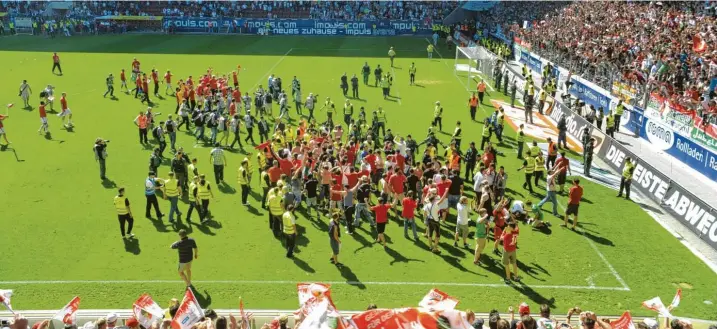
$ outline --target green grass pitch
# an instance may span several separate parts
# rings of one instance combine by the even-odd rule
[[[241,64],[240,81],[242,92],[264,83],[269,73],[278,74],[288,85],[295,74],[301,80],[304,96],[311,92],[342,102],[338,79],[342,73],[357,74],[364,62],[389,68],[387,49],[394,45],[397,54],[393,95],[400,95],[400,102],[382,100],[379,88],[360,86],[361,99],[353,104],[372,110],[382,105],[388,114],[388,126],[403,135],[410,133],[422,139],[432,116],[432,104],[438,99],[445,106],[444,131],[452,130],[456,120],[464,121],[464,144],[480,138],[480,126],[469,122],[466,91],[452,73],[454,52],[439,48],[444,58],[426,59],[424,38],[364,38],[118,35],[51,39],[28,37],[5,37],[0,40],[0,103],[15,103],[4,126],[13,145],[0,153],[0,224],[2,252],[0,289],[15,289],[15,309],[58,309],[74,295],[82,296],[81,308],[129,308],[136,297],[147,291],[161,304],[182,294],[184,287],[176,273],[177,254],[168,247],[177,237],[172,227],[143,218],[143,186],[150,152],[139,144],[133,118],[145,107],[132,97],[116,91],[117,101],[102,97],[105,75],[130,69],[131,58],[138,57],[146,71],[155,66],[160,72],[171,70],[176,78],[199,75],[211,66],[218,72],[227,72]],[[228,153],[227,183],[233,188],[217,193],[212,206],[217,222],[207,226],[187,225],[200,248],[200,259],[193,265],[195,285],[203,307],[236,308],[241,295],[248,308],[292,309],[297,307],[295,283],[305,281],[333,282],[334,301],[340,309],[358,310],[373,302],[382,307],[414,306],[432,286],[441,289],[461,300],[460,307],[483,311],[527,301],[531,304],[548,303],[559,314],[576,305],[605,314],[618,314],[627,309],[640,316],[654,313],[640,308],[641,301],[660,295],[668,303],[678,286],[683,288],[683,301],[675,315],[717,319],[717,307],[705,301],[717,302],[717,276],[635,204],[616,199],[612,190],[586,181],[581,216],[584,235],[560,228],[558,219],[546,214],[555,225],[549,235],[523,227],[518,256],[524,284],[506,286],[502,282],[502,266],[483,268],[472,265],[472,252],[448,245],[453,224],[444,228],[442,255],[429,253],[424,243],[415,244],[403,238],[401,225],[393,219],[386,228],[390,243],[386,250],[373,243],[368,231],[343,237],[341,260],[346,266],[341,270],[329,263],[330,249],[324,223],[299,218],[299,252],[295,261],[285,259],[282,247],[269,231],[265,211],[248,212],[240,203],[235,169],[247,154]],[[117,189],[102,184],[90,147],[98,136],[109,139],[108,178],[117,185],[126,187],[135,215],[136,243],[126,245],[120,237],[112,201]],[[67,92],[76,128],[71,132],[63,130],[57,116],[49,115],[52,140],[39,135],[38,94],[47,83],[56,86],[56,93]],[[511,148],[501,147],[506,156],[497,159],[510,172],[509,187],[516,198],[528,198],[515,171],[520,165]],[[178,143],[199,159],[199,170],[210,175],[209,148],[195,147],[190,135],[178,133]],[[33,88],[33,110],[24,110],[16,88],[26,78]],[[154,107],[164,117],[175,109],[175,98],[167,96]],[[64,76],[55,76],[50,72],[52,51],[60,53]],[[419,87],[407,84],[409,63],[416,62]],[[160,167],[160,176],[166,178],[167,164]],[[492,93],[491,98],[505,101],[505,96]],[[249,201],[259,209],[255,193]],[[169,203],[159,200],[165,213]],[[485,106],[482,115],[493,110]],[[255,177],[254,190],[260,190]],[[438,135],[446,142],[449,135]]]

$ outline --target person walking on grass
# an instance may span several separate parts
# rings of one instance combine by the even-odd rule
[[[193,260],[198,259],[198,248],[194,239],[188,237],[187,231],[184,229],[180,229],[178,233],[180,240],[171,245],[171,249],[177,249],[179,258],[178,271],[179,276],[185,283],[187,287],[192,286],[191,281],[192,274],[191,267]]]
[[[502,257],[502,262],[504,266],[506,276],[504,280],[505,284],[510,284],[510,279],[519,283],[521,279],[518,274],[517,259],[517,252],[516,252],[518,240],[517,225],[515,222],[511,222],[500,237],[503,244],[504,250]],[[512,266],[512,272],[510,271]]]
[[[248,170],[249,160],[245,157],[242,161],[238,170],[238,182],[240,186],[241,190],[241,197],[242,205],[247,206],[249,205],[247,199],[250,192],[249,177],[249,168]]]
[[[558,216],[557,207],[557,200],[556,196],[557,192],[557,178],[562,167],[563,166],[556,166],[551,170],[551,174],[548,175],[546,185],[546,189],[547,195],[537,204],[538,208],[542,208],[543,205],[549,201],[553,204],[553,209],[552,213],[554,216]]]
[[[118,189],[118,195],[114,197],[113,203],[117,212],[119,221],[122,238],[125,239],[128,235],[130,238],[135,236],[132,233],[133,224],[134,220],[130,207],[130,203],[126,196],[124,195],[125,189],[123,186]],[[125,231],[125,227],[127,224],[127,231]]]
[[[474,265],[481,265],[480,258],[482,253],[485,248],[487,239],[487,234],[489,226],[490,221],[488,212],[485,208],[481,208],[478,212],[480,216],[476,222],[476,232],[475,236],[476,242],[474,257]]]
[[[429,245],[433,253],[439,253],[440,251],[438,247],[440,239],[440,204],[446,199],[447,193],[445,193],[440,199],[434,192],[425,199],[423,210],[428,224],[427,233],[428,233]]]
[[[376,220],[377,234],[376,240],[373,242],[382,244],[383,247],[386,247],[386,243],[384,235],[386,225],[388,221],[388,213],[391,207],[391,204],[386,202],[386,200],[382,197],[378,199],[379,204],[369,208],[374,212]]]
[[[579,184],[580,182],[578,178],[574,178],[572,187],[569,190],[569,200],[567,208],[565,212],[564,219],[564,224],[561,226],[567,227],[568,225],[569,216],[572,215],[574,216],[573,221],[572,230],[575,230],[578,222],[578,211],[580,202],[583,195],[583,188]]]
[[[469,229],[470,213],[470,206],[468,203],[468,198],[465,196],[461,196],[457,205],[456,230],[455,234],[455,238],[453,246],[458,248],[458,242],[461,236],[462,238],[465,249],[471,248],[467,242],[468,233]]]
[[[214,174],[217,185],[224,182],[224,168],[227,164],[226,157],[222,148],[221,147],[220,143],[215,143],[215,148],[211,150],[210,155],[210,162],[213,166],[214,170]]]
[[[415,220],[415,210],[418,205],[417,201],[415,197],[414,191],[408,191],[405,198],[401,201],[402,209],[402,216],[404,220],[404,237],[408,239],[408,229],[410,225],[413,233],[414,241],[418,241],[417,228]]]
[[[177,220],[181,220],[181,213],[178,208],[178,201],[182,195],[182,191],[180,183],[175,177],[174,172],[168,172],[168,179],[164,181],[163,188],[163,194],[165,200],[169,200],[170,204],[169,217],[169,222],[173,224],[174,220],[173,216],[176,212],[177,216]]]
[[[157,179],[156,180],[155,172],[149,172],[146,180],[145,181],[146,210],[146,218],[151,218],[150,211],[152,207],[154,207],[158,221],[165,215],[160,212],[158,203],[156,195],[156,190],[160,190],[161,188]]]
[[[339,221],[340,213],[334,213],[331,217],[329,224],[328,232],[330,240],[330,246],[332,251],[332,255],[330,259],[331,263],[337,266],[342,266],[342,264],[338,261],[338,257],[340,250],[341,243],[340,238],[340,226]]]
[[[213,192],[211,189],[210,182],[207,181],[205,175],[203,174],[199,176],[199,181],[197,184],[197,191],[196,195],[198,207],[200,218],[200,223],[204,223],[208,221],[210,217],[209,208],[210,200],[213,199]]]
[[[286,253],[286,258],[293,258],[293,254],[296,242],[296,238],[298,234],[296,227],[296,220],[293,214],[294,206],[293,204],[288,204],[286,210],[281,217],[283,225],[283,232],[285,241]],[[280,226],[277,223],[276,227]]]
[[[198,189],[197,191],[197,186],[199,182],[199,176],[193,175],[192,181],[189,185],[188,193],[189,207],[186,219],[187,223],[191,223],[191,218],[192,212],[196,209],[198,213],[201,211],[198,202],[197,195]]]

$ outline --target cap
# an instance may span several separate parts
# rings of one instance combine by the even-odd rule
[[[519,305],[519,309],[518,310],[520,315],[529,315],[530,313],[530,309],[528,304],[524,302]]]
[[[129,327],[138,327],[139,325],[139,321],[134,317],[132,317],[127,320],[126,319],[125,325]]]
[[[110,312],[106,317],[108,323],[116,322],[117,321],[119,317],[117,313],[113,312]]]
[[[82,328],[85,329],[95,329],[96,327],[94,322],[93,321],[89,321],[85,323]]]

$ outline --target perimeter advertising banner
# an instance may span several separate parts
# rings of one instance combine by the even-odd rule
[[[227,27],[235,25],[242,29],[242,33],[255,34],[290,35],[324,35],[357,36],[365,35],[372,36],[388,36],[412,34],[430,35],[433,31],[420,20],[390,20],[362,21],[319,20],[311,19],[272,19],[236,18],[212,18],[180,17],[172,18],[166,17],[165,26],[173,26],[176,32],[206,32],[209,26],[220,28],[218,32],[225,32]]]

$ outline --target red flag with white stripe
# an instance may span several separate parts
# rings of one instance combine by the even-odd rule
[[[76,324],[76,313],[79,309],[80,299],[79,297],[74,297],[71,301],[60,310],[52,319],[59,320],[66,324]]]
[[[204,317],[204,312],[192,291],[191,288],[187,288],[185,295],[171,323],[171,327],[174,329],[189,329],[203,317]]]
[[[681,288],[678,288],[678,289],[669,307],[670,310],[676,308],[680,304],[682,296],[681,297],[682,293]]]
[[[610,324],[613,329],[635,329],[634,323],[633,323],[631,315],[629,311],[627,311],[623,313],[623,314],[620,318],[614,321],[611,321]]]
[[[164,312],[160,306],[154,301],[150,295],[145,293],[136,300],[133,305],[133,313],[135,317],[145,328],[149,328],[152,324],[154,322],[163,318]]]
[[[432,311],[435,310],[446,310],[455,309],[455,308],[459,302],[457,299],[439,290],[434,288],[429,291],[428,293],[418,305],[420,307],[425,308]]]
[[[15,313],[14,312],[11,305],[11,297],[14,291],[10,290],[0,290],[0,303],[2,303],[9,310],[13,313]]]
[[[655,297],[655,298],[645,301],[641,304],[645,307],[651,310],[658,312],[661,316],[665,317],[672,318],[672,316],[661,300],[660,297]]]

